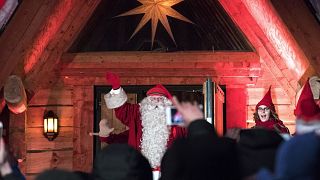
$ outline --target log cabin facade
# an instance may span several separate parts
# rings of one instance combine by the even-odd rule
[[[127,41],[139,21],[134,24],[130,32],[125,32],[115,41],[103,36],[103,31],[107,31],[108,26],[101,25],[104,20],[126,11],[121,4],[126,4],[124,0],[116,2],[105,0],[23,0],[0,36],[0,87],[2,88],[10,75],[15,74],[22,78],[28,98],[28,110],[18,115],[8,111],[4,105],[4,96],[0,95],[2,121],[8,121],[9,145],[14,155],[21,160],[19,166],[29,180],[43,170],[49,168],[62,168],[74,170],[91,171],[93,159],[93,138],[87,134],[93,131],[94,121],[94,86],[106,85],[104,74],[109,70],[120,75],[122,85],[153,85],[159,83],[166,85],[201,85],[209,77],[218,84],[225,86],[226,128],[239,127],[245,128],[253,125],[253,113],[256,105],[271,85],[273,98],[279,116],[289,128],[294,133],[295,118],[293,114],[297,93],[308,77],[320,74],[320,31],[319,24],[304,1],[276,0],[263,0],[259,1],[245,0],[223,0],[215,1],[205,0],[201,3],[195,0],[185,1],[185,9],[199,8],[190,17],[198,17],[200,12],[207,12],[202,14],[205,18],[193,18],[194,23],[202,28],[183,33],[182,29],[193,25],[175,26],[171,27],[176,36],[177,46],[159,34],[167,32],[158,33],[160,43],[156,45],[160,50],[150,50],[149,33],[145,38],[143,31],[125,47],[121,47],[120,41]],[[48,110],[53,110],[60,118],[60,133],[54,141],[48,141],[43,135],[43,113]],[[198,33],[198,39],[182,40],[191,33]],[[118,24],[108,24],[120,32],[125,22]],[[204,43],[201,48],[194,47],[194,41]],[[148,39],[147,43],[139,43],[139,38]],[[209,29],[220,23],[215,31]],[[104,8],[109,8],[108,13],[104,13]],[[129,4],[126,8],[137,5]],[[173,30],[178,27],[177,33]],[[103,41],[97,42],[100,37]]]

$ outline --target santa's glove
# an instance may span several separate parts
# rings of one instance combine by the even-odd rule
[[[94,136],[107,137],[114,131],[114,128],[111,128],[102,121],[104,120],[101,120],[99,125],[100,127],[100,131],[98,133],[92,132],[89,133],[90,136]]]
[[[101,129],[99,132],[99,136],[102,137],[108,137],[111,133],[112,132],[114,131],[114,128],[112,128],[106,127],[108,128]]]
[[[113,87],[111,88],[115,90],[120,88],[120,80],[119,76],[111,72],[107,72],[105,77],[106,77],[107,84],[108,83]]]

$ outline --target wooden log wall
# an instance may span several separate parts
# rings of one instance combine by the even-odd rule
[[[26,165],[25,172],[27,179],[32,179],[39,173],[46,169],[53,168],[73,169],[73,136],[74,126],[73,122],[74,112],[72,97],[72,89],[65,87],[60,84],[58,84],[51,89],[40,89],[34,96],[29,103],[29,106],[27,111],[25,145],[26,143],[26,156],[25,163]],[[60,125],[60,129],[58,137],[52,141],[47,141],[49,140],[43,136],[43,115],[46,110],[51,110],[59,116]]]

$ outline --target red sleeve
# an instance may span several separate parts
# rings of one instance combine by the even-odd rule
[[[108,137],[100,137],[100,141],[103,142],[105,142],[109,144],[118,143],[127,143],[128,141],[128,130],[127,130],[123,132],[118,134],[111,133]]]
[[[171,129],[171,133],[169,137],[167,147],[171,147],[172,143],[176,140],[175,139],[183,137],[186,137],[187,133],[187,129],[182,127],[176,126],[172,126]]]
[[[117,118],[125,125],[129,127],[130,127],[130,122],[133,121],[140,120],[140,110],[139,112],[140,107],[139,104],[134,104],[126,103],[121,106],[117,108],[115,108],[115,113]]]
[[[176,129],[176,133],[175,138],[186,137],[187,133],[187,129],[182,127],[176,126],[175,129]]]

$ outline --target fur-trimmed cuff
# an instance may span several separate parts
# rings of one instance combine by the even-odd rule
[[[107,108],[112,109],[117,108],[123,105],[127,100],[127,96],[124,90],[120,87],[119,91],[117,92],[114,91],[116,90],[111,90],[108,94],[104,95],[104,97],[106,104]]]
[[[312,121],[308,123],[306,123],[301,120],[296,120],[296,133],[298,134],[302,134],[312,132],[316,130],[320,129],[320,122],[316,120],[314,121]]]

